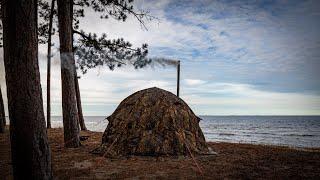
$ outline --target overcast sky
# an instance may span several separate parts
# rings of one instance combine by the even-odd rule
[[[80,27],[88,32],[105,33],[111,38],[122,37],[139,47],[143,43],[149,43],[149,57],[165,57],[181,60],[181,98],[187,102],[197,115],[309,115],[320,114],[320,23],[320,1],[314,0],[307,1],[299,0],[257,1],[229,0],[225,1],[199,0],[190,1],[184,0],[141,0],[135,2],[135,8],[149,10],[151,14],[159,19],[147,23],[148,31],[144,30],[134,18],[130,18],[124,23],[110,19],[102,21],[97,14],[88,9],[86,18],[82,19]],[[90,71],[79,80],[80,85],[84,115],[89,116],[109,115],[123,99],[138,90],[150,87],[156,86],[175,93],[176,89],[176,69],[172,67],[157,67],[135,70],[131,67],[123,67],[114,71],[102,67]],[[61,88],[58,43],[55,42],[52,75],[52,115],[61,115]],[[46,46],[40,46],[39,57],[44,103],[46,98]],[[3,74],[1,85],[4,92]],[[3,68],[1,64],[1,73]]]

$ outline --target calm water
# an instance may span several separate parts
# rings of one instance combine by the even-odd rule
[[[247,143],[260,144],[283,145],[297,147],[320,147],[320,116],[199,116],[203,119],[200,124],[207,141]],[[103,132],[108,124],[108,121],[104,119],[106,117],[96,116],[91,116],[89,117],[85,117],[86,125],[89,130]],[[54,116],[52,120],[53,127],[62,127],[62,117]]]

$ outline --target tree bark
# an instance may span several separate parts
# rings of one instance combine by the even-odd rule
[[[1,86],[0,88],[0,133],[4,133],[5,131],[5,126],[6,124],[5,113],[3,99],[2,95]]]
[[[79,86],[77,74],[76,73],[78,72],[75,72],[75,82],[76,94],[77,104],[78,112],[79,122],[81,130],[85,131],[86,130],[88,129],[86,128],[83,115],[82,110],[81,98]]]
[[[49,20],[49,25],[48,38],[47,61],[47,128],[51,128],[51,101],[50,97],[51,92],[50,87],[51,83],[51,49],[52,45],[51,42],[52,30],[52,26],[54,11],[55,0],[52,0],[51,4],[51,8]]]
[[[16,0],[2,0],[2,5],[4,12],[4,61],[6,73],[6,82],[7,88],[8,106],[10,118],[10,133],[13,173],[14,179],[52,179],[51,161],[44,116],[42,95],[38,62],[38,48],[37,25],[37,0],[30,0],[26,1]]]
[[[73,19],[71,10],[73,3],[71,0],[58,0],[58,11],[59,33],[60,47],[61,69],[62,93],[63,122],[64,128],[64,139],[66,147],[80,147],[78,118],[76,97],[75,88],[75,64],[73,51],[72,32],[72,21]]]

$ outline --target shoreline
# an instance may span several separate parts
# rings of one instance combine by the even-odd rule
[[[283,117],[277,116],[273,117],[259,116],[250,117],[236,116],[211,116],[205,117],[201,116],[202,119],[199,124],[205,137],[208,142],[217,142],[240,143],[264,145],[287,146],[297,148],[320,148],[320,141],[317,140],[320,135],[319,128],[320,117],[312,117],[308,116],[298,117]],[[108,122],[105,118],[105,116],[86,116],[87,128],[92,131],[103,132],[107,126]],[[52,117],[53,123],[53,127],[58,128],[63,127],[62,118],[63,117],[58,116]]]
[[[277,148],[290,149],[299,151],[314,152],[320,152],[320,147],[300,147],[285,145],[280,145],[282,144],[277,145],[273,144],[259,143],[250,143],[234,142],[226,142],[220,141],[214,142],[210,141],[206,143],[211,144],[211,143],[218,144],[220,143],[225,144],[231,144],[242,145],[246,145],[251,146],[249,145],[258,146],[262,146],[267,148],[270,147]]]
[[[194,161],[191,157],[141,157],[135,156],[124,158],[111,159],[88,153],[100,144],[103,132],[83,131],[80,134],[89,137],[86,141],[82,141],[82,147],[74,149],[68,149],[63,147],[63,128],[54,128],[48,130],[48,134],[52,157],[53,174],[56,179],[87,179],[99,179],[114,178],[118,179],[129,178],[137,178],[148,179],[152,178],[169,179],[185,178],[190,179],[195,179],[199,178],[208,179],[216,178],[239,179],[251,179],[255,178],[272,179],[286,179],[291,178],[298,179],[303,178],[320,179],[320,148],[307,148],[299,149],[285,146],[263,145],[236,143],[214,142],[208,142],[208,145],[219,154],[212,156],[196,156]],[[12,171],[10,155],[9,133],[7,129],[5,134],[0,134],[0,175],[6,179],[12,179]],[[197,167],[196,163],[201,167]]]

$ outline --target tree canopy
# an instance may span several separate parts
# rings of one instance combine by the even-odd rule
[[[129,42],[121,38],[113,39],[109,39],[106,33],[99,36],[95,33],[85,31],[80,28],[80,19],[85,17],[85,11],[91,9],[100,15],[101,19],[113,18],[119,21],[125,22],[130,15],[134,17],[139,22],[143,29],[147,29],[145,23],[156,18],[151,16],[148,11],[135,9],[133,5],[133,0],[74,0],[73,17],[73,29],[74,35],[77,35],[74,41],[74,50],[77,64],[77,68],[79,68],[82,73],[86,73],[89,69],[99,66],[108,66],[112,71],[115,67],[119,67],[124,65],[131,64],[136,68],[141,68],[152,61],[146,57],[148,53],[148,44],[142,44],[141,47],[135,47]],[[38,14],[39,18],[38,29],[38,43],[43,44],[48,43],[48,33],[50,13],[50,2],[43,0],[39,0],[38,7]],[[0,27],[0,47],[2,47],[2,21]],[[57,16],[56,18],[57,11],[55,10],[55,15],[53,16],[55,24],[57,24]],[[55,27],[52,29],[52,36],[56,31]],[[0,17],[2,20],[2,12]]]
[[[101,19],[113,18],[119,21],[125,22],[130,15],[134,17],[140,24],[143,29],[147,29],[145,23],[156,18],[151,16],[148,11],[134,9],[133,0],[75,0],[73,6],[73,17],[74,49],[77,64],[77,68],[79,68],[82,73],[86,73],[89,69],[99,66],[108,66],[112,70],[117,67],[129,64],[133,65],[136,68],[140,68],[151,62],[147,57],[148,51],[148,44],[142,44],[141,47],[135,47],[129,42],[121,38],[113,39],[109,39],[106,32],[99,36],[95,33],[83,31],[80,26],[80,21],[86,14],[86,10],[92,9],[99,14]],[[48,1],[41,0],[39,3],[39,43],[48,43],[48,26],[50,11],[50,5]],[[56,12],[55,10],[54,22],[57,23]],[[57,31],[53,27],[52,35]]]

